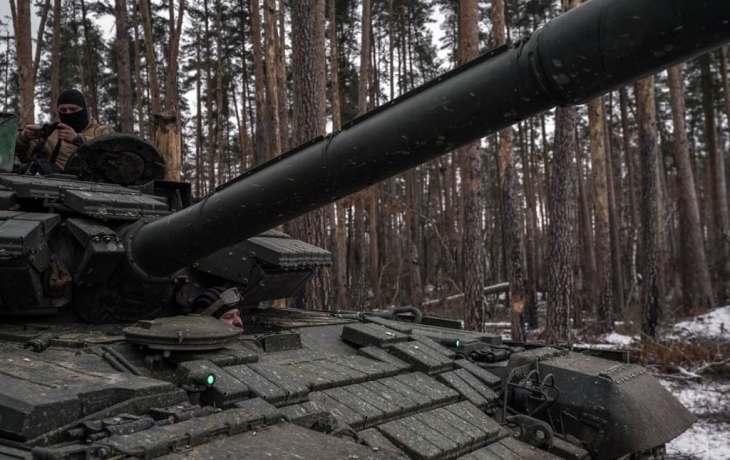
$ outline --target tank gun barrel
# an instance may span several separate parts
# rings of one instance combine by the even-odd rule
[[[722,0],[592,0],[556,18],[531,35],[512,46],[499,48],[351,122],[340,132],[310,142],[238,177],[220,187],[201,202],[182,211],[132,229],[129,257],[134,267],[151,276],[167,276],[213,252],[236,243],[518,122],[557,106],[582,103],[616,88],[702,54],[730,41],[730,2]]]

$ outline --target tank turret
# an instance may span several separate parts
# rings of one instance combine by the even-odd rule
[[[18,117],[3,114],[0,123],[0,227],[0,446],[0,457],[69,459],[206,457],[289,458],[406,458],[439,460],[457,458],[608,459],[662,455],[663,445],[687,429],[695,418],[642,368],[628,363],[624,353],[608,360],[558,347],[503,342],[499,336],[464,331],[444,320],[436,327],[420,314],[382,316],[357,313],[339,315],[255,306],[260,302],[294,295],[319,267],[330,264],[330,253],[270,228],[551,108],[582,102],[730,42],[730,2],[711,0],[590,0],[509,47],[501,47],[345,125],[341,131],[316,139],[237,177],[194,204],[189,184],[161,181],[164,164],[156,147],[132,135],[101,136],[80,147],[62,174],[41,177],[11,173],[12,143]],[[212,286],[237,287],[252,316],[244,331],[211,318],[187,315],[195,297]]]

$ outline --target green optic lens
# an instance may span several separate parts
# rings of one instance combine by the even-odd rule
[[[460,341],[457,339],[455,342],[455,347],[459,347],[460,345]]]
[[[216,379],[214,374],[209,374],[206,379],[206,383],[209,387],[210,386],[214,385]]]

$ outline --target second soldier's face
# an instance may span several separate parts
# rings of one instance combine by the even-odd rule
[[[219,320],[227,324],[237,327],[243,328],[242,320],[241,317],[240,312],[237,308],[229,311],[222,315]]]

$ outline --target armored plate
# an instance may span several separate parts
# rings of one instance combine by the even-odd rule
[[[157,197],[146,195],[128,195],[112,193],[105,193],[86,191],[69,190],[64,193],[63,199],[66,205],[79,213],[102,219],[138,220],[145,217],[157,217],[169,214],[167,203]]]
[[[61,200],[66,192],[71,190],[126,195],[141,195],[141,191],[112,184],[102,184],[77,180],[70,180],[66,178],[33,176],[13,174],[0,174],[0,185],[6,189],[14,192],[18,198],[36,198],[52,200]]]
[[[133,343],[146,346],[151,349],[175,351],[180,350],[187,351],[219,349],[235,343],[241,335],[243,330],[226,324],[212,317],[195,315],[189,315],[138,321],[135,325],[124,328],[123,332],[127,340]]]
[[[141,185],[151,181],[164,178],[164,161],[160,152],[154,145],[135,135],[114,133],[92,139],[80,146],[76,153],[69,158],[64,173],[78,175],[82,180],[96,182],[106,182],[124,185]]]

